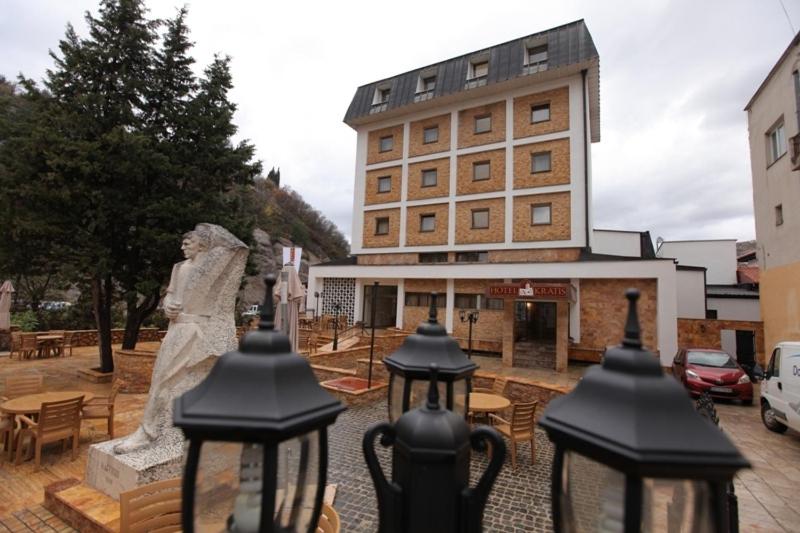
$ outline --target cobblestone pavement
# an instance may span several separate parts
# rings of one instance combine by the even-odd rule
[[[31,508],[18,511],[0,520],[0,533],[13,532],[27,532],[31,531],[40,532],[77,532],[40,505]]]
[[[350,408],[341,415],[330,433],[330,453],[328,482],[338,484],[334,506],[339,513],[342,521],[342,531],[353,532],[373,532],[377,530],[377,506],[374,494],[374,487],[362,453],[362,437],[368,426],[387,419],[386,403],[380,402],[375,404]],[[484,531],[509,533],[546,532],[552,531],[550,512],[550,479],[552,448],[544,432],[537,429],[536,442],[536,464],[531,466],[529,444],[520,444],[517,467],[513,469],[509,457],[495,483],[487,503],[484,520]],[[471,485],[475,484],[487,465],[486,455],[474,453],[471,468]],[[376,445],[387,479],[392,475],[389,466],[389,450],[384,450],[376,439]]]

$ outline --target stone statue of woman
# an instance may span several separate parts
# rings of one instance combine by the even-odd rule
[[[198,385],[207,375],[219,355],[236,348],[234,313],[235,299],[243,275],[248,252],[246,245],[221,226],[202,223],[183,236],[182,249],[186,260],[178,263],[174,266],[163,304],[164,311],[170,322],[155,361],[148,399],[141,424],[135,432],[123,439],[112,448],[116,454],[126,454],[158,444],[168,445],[182,443],[182,433],[172,426],[172,407],[174,399]]]

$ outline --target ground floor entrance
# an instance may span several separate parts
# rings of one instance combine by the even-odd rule
[[[516,300],[514,304],[514,365],[529,368],[555,368],[556,356],[557,307],[556,302],[530,301],[522,301]]]
[[[398,287],[390,285],[378,285],[376,291],[374,285],[364,285],[363,290],[362,323],[367,327],[372,327],[372,312],[373,300],[375,303],[375,328],[395,327],[397,318],[397,299]]]

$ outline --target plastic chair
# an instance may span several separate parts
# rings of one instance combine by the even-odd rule
[[[174,478],[148,484],[120,494],[120,533],[142,533],[153,532],[164,533],[181,531],[181,493],[182,478]]]
[[[509,421],[493,413],[489,415],[493,426],[496,429],[511,441],[511,450],[512,466],[516,468],[516,453],[517,443],[522,442],[529,441],[531,448],[531,464],[535,464],[535,433],[534,429],[535,419],[535,413],[538,401],[516,403],[512,407],[511,420]]]

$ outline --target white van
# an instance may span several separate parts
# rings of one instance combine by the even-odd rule
[[[800,432],[800,342],[780,342],[775,346],[766,371],[764,380],[761,384],[761,414],[764,425],[771,431],[783,433],[788,427]]]

